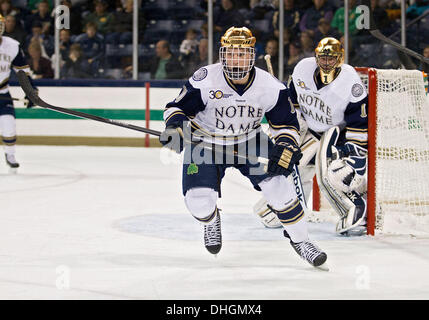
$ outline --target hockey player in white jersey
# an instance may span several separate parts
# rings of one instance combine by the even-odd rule
[[[288,91],[284,85],[268,73],[254,66],[255,58],[255,39],[249,29],[245,28],[230,27],[222,37],[218,63],[201,68],[194,73],[175,100],[167,104],[164,114],[166,128],[160,138],[161,143],[178,152],[184,150],[182,184],[185,203],[192,216],[204,225],[204,241],[206,249],[213,254],[217,254],[222,247],[221,217],[217,202],[221,192],[221,182],[227,168],[235,168],[248,178],[256,190],[262,191],[272,211],[276,213],[292,246],[300,256],[314,266],[319,266],[325,263],[328,256],[309,240],[304,212],[296,196],[293,186],[286,177],[301,157],[300,148],[296,145],[299,138],[299,126],[294,108],[290,105]],[[265,114],[269,123],[275,144],[261,131],[261,122]],[[256,157],[265,155],[269,160],[266,172],[263,165],[249,160],[252,155]],[[226,150],[244,155],[249,158],[231,157]],[[202,147],[200,141],[218,151],[214,152]]]
[[[15,158],[16,130],[16,126],[15,111],[12,99],[9,92],[9,77],[12,67],[16,72],[22,70],[29,75],[30,69],[25,59],[23,51],[20,48],[19,42],[9,37],[3,36],[5,28],[5,21],[4,17],[0,15],[0,98],[0,127],[4,146],[6,163],[13,169],[19,168],[19,164]],[[27,108],[32,106],[31,102],[27,102]]]
[[[314,174],[314,166],[310,162],[315,160],[316,177],[321,191],[340,217],[335,230],[340,234],[361,235],[366,229],[366,175],[367,133],[368,123],[367,119],[368,109],[367,92],[359,76],[353,67],[344,63],[344,51],[339,41],[334,38],[329,37],[321,40],[315,50],[315,57],[307,58],[300,61],[294,69],[289,86],[292,101],[299,109],[304,120],[303,125],[308,127],[308,131],[300,143],[304,155],[300,165],[305,167],[300,170],[311,181]],[[278,223],[271,223],[270,227],[276,226]],[[268,214],[265,219],[270,219]]]

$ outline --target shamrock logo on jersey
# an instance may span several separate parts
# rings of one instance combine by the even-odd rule
[[[193,163],[189,164],[189,165],[187,169],[187,174],[190,175],[198,173],[198,166],[196,164]]]

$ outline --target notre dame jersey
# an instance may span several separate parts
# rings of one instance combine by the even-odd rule
[[[367,91],[355,69],[351,66],[347,64],[342,65],[338,75],[332,82],[327,85],[317,85],[321,82],[316,77],[316,72],[317,66],[316,59],[314,57],[301,60],[295,67],[292,75],[292,79],[289,85],[290,92],[293,103],[299,105],[302,114],[305,119],[308,126],[313,132],[322,133],[334,126],[339,126],[341,130],[345,130],[345,138],[349,141],[357,144],[363,147],[367,146],[367,130],[368,126],[367,115],[368,110]]]
[[[286,86],[267,72],[256,67],[251,70],[248,82],[242,85],[235,84],[225,76],[221,64],[217,63],[203,67],[196,71],[183,87],[177,98],[173,101],[167,104],[164,114],[164,119],[167,126],[189,120],[192,129],[202,133],[204,142],[229,145],[243,142],[254,137],[261,129],[261,123],[265,117],[269,124],[271,133],[276,142],[285,141],[296,144],[299,139],[299,126],[295,110],[290,102],[289,92]]]

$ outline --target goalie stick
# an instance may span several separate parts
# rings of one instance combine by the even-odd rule
[[[18,71],[17,75],[20,85],[30,101],[35,105],[58,112],[75,116],[81,118],[88,119],[133,130],[153,135],[159,137],[161,136],[161,132],[159,131],[122,122],[74,110],[51,105],[41,99],[36,91],[32,86],[26,74],[22,71]],[[254,163],[258,162],[264,164],[268,164],[268,159],[249,155],[245,156],[235,151],[231,151],[227,149],[222,151],[224,154],[234,156],[241,159],[248,160]],[[185,140],[186,143],[197,144],[205,149],[212,151],[219,152],[219,150],[214,149],[211,145],[200,141],[193,141]]]

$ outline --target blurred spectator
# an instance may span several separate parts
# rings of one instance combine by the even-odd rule
[[[214,33],[218,33],[218,36],[214,35],[214,39],[220,38],[219,34],[223,34],[227,29],[233,26],[244,26],[244,20],[242,16],[235,7],[234,1],[230,0],[221,0],[221,4],[220,8],[215,8],[219,10],[214,10],[213,19],[214,28]]]
[[[90,67],[90,73],[95,77],[97,73],[105,53],[105,49],[104,38],[101,34],[97,32],[97,28],[96,24],[92,22],[88,22],[85,29],[85,33],[80,35],[76,38],[75,42],[80,44],[84,57],[87,61]]]
[[[208,39],[202,39],[199,41],[198,48],[198,52],[194,54],[185,66],[186,72],[186,77],[190,77],[194,72],[202,67],[206,66],[208,63]]]
[[[348,64],[354,67],[378,67],[378,62],[377,56],[370,60],[372,61],[367,61],[368,59],[364,56],[360,50],[356,50],[354,47],[354,42],[350,41],[349,42],[348,51],[349,55],[348,60]],[[338,39],[340,41],[344,49],[345,47],[346,49],[345,42],[345,38],[346,37],[342,36]]]
[[[198,45],[197,34],[196,30],[192,29],[188,29],[186,33],[185,38],[181,43],[179,50],[181,55],[187,56],[191,54],[195,53]]]
[[[181,43],[180,47],[179,48],[180,55],[179,56],[179,60],[184,66],[188,65],[193,57],[196,53],[197,49],[199,43],[197,39],[197,34],[196,30],[192,29],[188,29],[186,33],[185,38]]]
[[[132,44],[133,20],[133,0],[126,0],[124,8],[114,13],[113,26],[113,32],[106,35],[106,43],[113,44]],[[143,13],[140,9],[138,19],[138,36],[139,38],[138,42],[142,41],[146,25],[146,21],[144,17]]]
[[[314,5],[308,9],[302,17],[300,21],[300,30],[303,31],[310,29],[311,30],[316,31],[320,18],[324,18],[328,21],[331,22],[333,15],[333,10],[331,6],[327,2],[327,0],[313,0]]]
[[[333,29],[332,29],[330,24],[325,18],[321,18],[319,21],[317,30],[316,31],[314,37],[314,41],[316,45],[322,39],[326,37],[333,37],[338,40],[341,36],[340,33]]]
[[[427,10],[429,10],[429,0],[415,0],[414,4],[413,4],[407,8],[406,12],[406,16],[408,19],[412,19],[416,18],[422,14]]]
[[[61,78],[89,78],[92,76],[88,73],[89,67],[87,60],[83,56],[82,49],[78,43],[75,43],[70,46],[70,50],[69,55],[66,60],[64,65],[61,70]]]
[[[82,33],[83,32],[82,23],[81,12],[79,7],[75,6],[73,6],[72,0],[63,0],[61,3],[69,8],[70,18],[70,33],[73,35],[78,35]]]
[[[278,77],[278,59],[279,61],[278,52],[278,43],[277,39],[269,39],[266,44],[265,49],[265,53],[259,56],[255,62],[255,66],[260,68],[266,71],[268,71],[267,65],[264,56],[268,53],[271,57],[271,62],[273,69],[273,70],[275,77]]]
[[[28,52],[28,47],[31,42],[36,39],[39,43],[41,47],[42,56],[48,59],[54,52],[54,40],[52,36],[48,35],[42,33],[42,23],[39,21],[35,21],[32,26],[31,30],[31,34],[27,35],[24,46],[24,52],[25,50],[27,54]]]
[[[377,25],[377,27],[381,30],[385,30],[390,27],[392,23],[391,22],[388,15],[387,11],[382,7],[381,7],[379,3],[381,1],[377,0],[371,0],[371,6],[372,14]]]
[[[429,64],[421,62],[420,61],[420,65],[419,69],[423,71],[428,74],[429,74]],[[423,55],[424,57],[429,59],[429,45],[427,45],[423,50]]]
[[[71,34],[70,30],[66,29],[62,29],[61,31],[60,29],[60,36],[59,34],[60,40],[60,53],[64,61],[69,54],[70,47],[72,44],[71,38]]]
[[[60,67],[62,67],[67,59],[69,55],[69,51],[72,44],[70,30],[68,29],[62,29],[59,36],[60,38]],[[57,58],[55,54],[54,53],[51,57],[52,67],[53,69],[56,64]]]
[[[258,20],[265,19],[267,14],[274,11],[275,7],[272,0],[250,0],[249,6],[253,14],[253,19]]]
[[[349,11],[348,15],[349,19],[349,34],[351,35],[355,35],[359,31],[357,28],[356,20],[357,20],[359,16],[356,12],[356,0],[346,0],[348,1]],[[344,33],[344,24],[345,10],[344,6],[339,8],[335,11],[334,16],[331,22],[331,27],[343,35]]]
[[[41,0],[37,5],[37,11],[33,14],[29,16],[25,19],[26,23],[26,29],[28,32],[35,22],[40,22],[42,25],[42,33],[48,35],[54,34],[53,33],[53,31],[54,21],[52,16],[51,18],[49,4],[47,0]]]
[[[40,43],[36,41],[31,42],[28,48],[29,58],[27,58],[30,68],[33,72],[32,78],[34,79],[49,78],[53,78],[54,76],[53,70],[51,66],[51,61],[41,56],[41,48]]]
[[[293,71],[294,68],[299,61],[304,58],[304,56],[302,52],[300,43],[296,41],[297,42],[291,42],[289,45],[289,50],[287,58],[285,64],[284,69],[284,73],[285,79],[287,79],[292,75]]]
[[[25,45],[25,40],[26,34],[25,32],[20,25],[16,23],[16,19],[15,16],[11,15],[7,15],[5,18],[5,30],[3,35],[6,36],[10,37],[18,41],[21,45]]]
[[[295,7],[294,0],[284,0],[284,27],[290,29],[294,33],[299,33],[299,25],[301,14],[299,10]],[[274,30],[273,33],[276,38],[280,37],[279,36],[279,10],[277,9],[274,13],[272,20],[272,26]]]
[[[297,8],[302,11],[307,11],[305,10],[310,9],[313,5],[313,0],[298,0],[296,4]]]
[[[313,57],[314,55],[314,51],[315,47],[313,31],[308,30],[301,32],[300,38],[300,42],[302,50],[304,57]]]
[[[139,72],[150,72],[152,79],[183,79],[185,76],[185,72],[183,67],[180,63],[177,57],[172,54],[168,41],[164,40],[161,40],[156,43],[155,50],[155,56],[151,59],[143,63],[139,64]],[[132,67],[130,66],[126,68],[126,71],[131,71]]]
[[[208,37],[208,25],[209,24],[205,23],[201,26],[200,32],[201,36],[200,34],[200,39],[205,38],[207,39]]]
[[[7,15],[16,16],[19,12],[20,11],[12,7],[11,0],[0,0],[0,14],[4,17],[9,16]]]
[[[84,25],[86,25],[89,21],[95,24],[97,28],[98,32],[104,35],[109,32],[113,32],[113,14],[107,11],[108,3],[104,0],[96,0],[95,5],[94,12],[88,14],[84,20]],[[85,49],[82,50],[85,51]]]
[[[45,0],[28,0],[27,5],[28,10],[32,11],[30,12],[32,13],[36,13],[38,9],[38,4],[43,1],[47,1]],[[49,8],[53,8],[54,6],[54,0],[48,0]]]
[[[61,69],[63,67],[65,62],[68,58],[70,52],[70,48],[72,44],[71,38],[70,31],[69,29],[61,29],[60,32],[60,65]],[[52,69],[55,69],[55,66],[57,62],[57,57],[54,53],[51,57]]]

